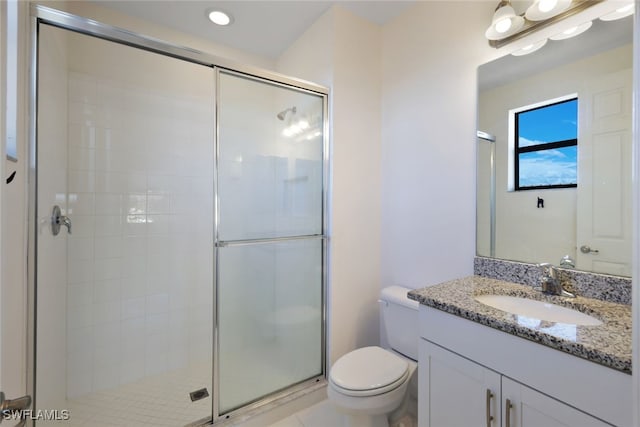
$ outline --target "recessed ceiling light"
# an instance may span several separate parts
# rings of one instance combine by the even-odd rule
[[[227,13],[220,10],[207,10],[207,16],[210,21],[218,25],[223,26],[230,25],[233,21],[231,15]]]

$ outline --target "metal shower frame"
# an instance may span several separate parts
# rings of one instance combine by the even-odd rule
[[[36,272],[37,260],[37,129],[38,37],[40,24],[44,24],[205,66],[213,69],[215,82],[214,111],[215,128],[213,141],[215,152],[212,167],[216,178],[218,167],[218,83],[220,72],[239,75],[258,81],[320,96],[323,101],[323,129],[322,234],[302,237],[322,240],[322,295],[321,374],[227,413],[219,414],[218,320],[217,305],[218,279],[217,257],[218,247],[225,245],[217,240],[219,219],[217,178],[214,183],[214,260],[213,341],[213,379],[212,418],[203,419],[188,425],[206,425],[259,412],[279,403],[280,399],[304,395],[314,388],[326,384],[327,362],[327,287],[329,275],[329,229],[330,171],[329,110],[328,105],[329,89],[314,83],[256,67],[238,63],[187,47],[177,45],[45,6],[32,3],[30,11],[30,27],[29,126],[28,158],[29,162],[29,192],[28,201],[29,209],[28,244],[28,374],[28,392],[34,397],[34,408],[36,403],[36,355],[37,276]]]

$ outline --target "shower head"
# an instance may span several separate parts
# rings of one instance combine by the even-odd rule
[[[483,140],[487,141],[492,142],[492,143],[496,141],[496,137],[493,135],[483,131],[477,130],[477,137]]]
[[[292,112],[290,113],[295,114],[297,111],[296,105],[291,107],[286,109],[277,114],[277,118],[282,121],[285,119],[287,112]]]

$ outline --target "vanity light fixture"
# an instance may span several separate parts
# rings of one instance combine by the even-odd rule
[[[545,38],[545,39],[539,41],[526,46],[516,51],[511,53],[511,55],[516,56],[522,56],[527,55],[536,51],[543,47],[547,42],[549,40]]]
[[[583,33],[589,29],[592,25],[592,20],[584,23],[577,26],[572,27],[560,33],[550,37],[548,37],[552,40],[562,40],[574,37]]]
[[[490,26],[484,34],[493,48],[500,48],[512,42],[531,35],[537,31],[580,13],[589,8],[600,3],[606,2],[609,0],[534,0],[524,13],[518,15],[509,0],[501,0],[496,9]],[[621,13],[629,13],[626,9]]]
[[[600,17],[601,21],[611,21],[624,18],[634,13],[634,1],[628,4],[615,10],[615,11]]]
[[[213,9],[207,11],[206,14],[209,20],[215,24],[222,26],[227,26],[233,22],[232,16],[229,14],[220,10]]]
[[[518,32],[524,25],[524,18],[520,16],[516,15],[515,11],[511,4],[510,0],[502,0],[498,5],[495,10],[490,27],[486,30],[485,35],[488,40],[500,40],[508,37]]]
[[[567,10],[571,4],[572,0],[536,0],[527,10],[525,14],[526,19],[530,21],[542,21],[553,17]]]

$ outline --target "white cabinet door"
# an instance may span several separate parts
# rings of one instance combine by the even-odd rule
[[[493,371],[455,354],[425,340],[421,340],[420,355],[420,371],[421,375],[419,397],[420,401],[419,418],[419,427],[500,427],[500,412],[499,408],[500,394],[500,375]]]
[[[561,402],[525,386],[506,377],[502,377],[502,389],[503,427],[602,427],[610,425]]]

